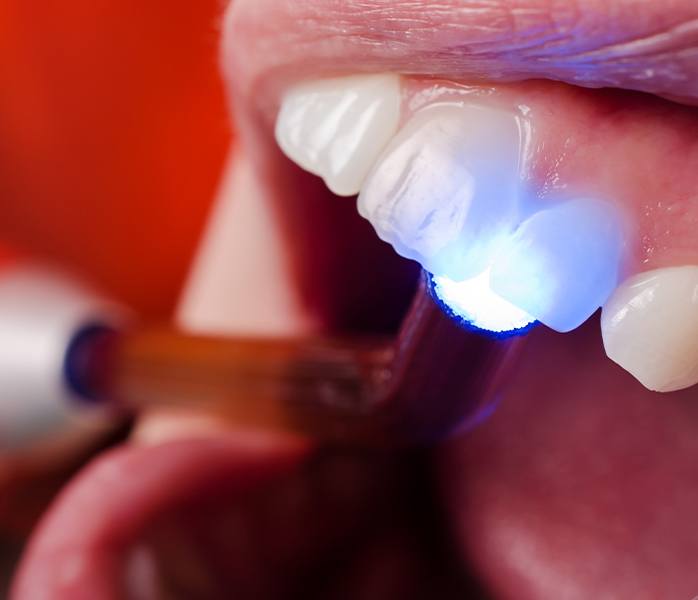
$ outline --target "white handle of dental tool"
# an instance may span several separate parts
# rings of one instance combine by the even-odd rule
[[[72,342],[86,328],[96,326],[114,326],[123,320],[124,314],[121,309],[69,276],[47,268],[19,262],[0,269],[0,451],[16,451],[42,441],[105,426],[106,416],[82,401],[69,384],[66,375],[66,358]]]

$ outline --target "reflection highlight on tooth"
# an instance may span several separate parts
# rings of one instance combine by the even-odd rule
[[[606,202],[590,199],[581,199],[566,202],[537,212],[523,222],[492,266],[491,285],[494,292],[533,316],[541,322],[559,332],[567,332],[579,326],[603,304],[616,286],[622,246],[622,233],[619,218],[614,207]]]
[[[515,113],[476,105],[438,105],[419,111],[394,137],[365,181],[358,200],[358,212],[371,222],[379,237],[393,246],[398,253],[419,262],[429,272],[455,280],[464,280],[483,272],[504,240],[514,227],[518,216],[519,164],[522,141],[518,119]]]

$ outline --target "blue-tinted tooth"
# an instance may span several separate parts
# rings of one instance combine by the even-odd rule
[[[619,215],[611,204],[591,199],[580,199],[567,202],[539,211],[522,223],[504,250],[494,262],[491,274],[491,287],[494,292],[553,329],[562,332],[570,331],[580,325],[596,311],[611,294],[617,283],[623,237]]]
[[[519,163],[522,141],[518,117],[515,113],[474,105],[436,105],[418,112],[392,140],[363,184],[358,203],[359,212],[372,223],[378,235],[404,256],[418,261],[427,271],[458,281],[473,277],[484,270],[515,226],[518,219]]]

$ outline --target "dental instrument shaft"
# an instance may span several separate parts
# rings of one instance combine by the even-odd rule
[[[522,338],[496,339],[462,329],[435,304],[423,281],[397,338],[336,338],[260,339],[201,337],[166,329],[144,329],[121,333],[98,332],[75,346],[72,359],[86,394],[137,411],[153,407],[174,406],[195,408],[230,420],[236,424],[300,432],[324,440],[396,445],[434,442],[454,430],[475,423],[497,397],[522,342]]]

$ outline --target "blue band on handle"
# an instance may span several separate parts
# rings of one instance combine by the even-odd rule
[[[495,339],[501,339],[523,335],[527,333],[540,323],[533,319],[521,326],[515,326],[510,329],[504,329],[496,330],[490,329],[476,325],[472,315],[467,315],[457,309],[455,303],[450,303],[443,295],[439,293],[439,285],[435,277],[424,270],[424,276],[427,283],[427,287],[429,294],[434,301],[441,309],[446,314],[462,327],[467,330],[486,335]]]
[[[101,323],[88,323],[79,330],[72,339],[66,351],[63,367],[64,378],[67,385],[80,401],[90,404],[98,404],[103,401],[102,392],[97,384],[99,379],[103,374],[100,370],[104,366],[99,364],[97,353],[98,349],[103,348],[105,342],[112,339],[116,332],[114,329]]]

